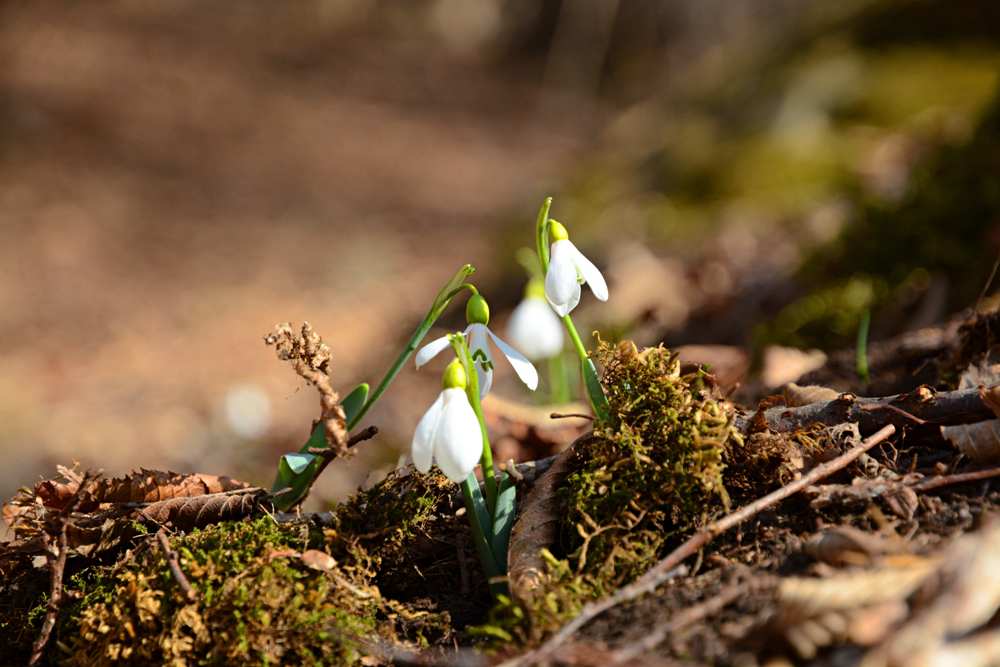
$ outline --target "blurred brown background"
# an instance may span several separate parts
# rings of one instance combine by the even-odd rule
[[[316,412],[316,397],[260,341],[276,322],[309,320],[334,349],[334,383],[346,390],[362,379],[375,384],[445,278],[469,261],[501,324],[519,297],[525,276],[513,258],[517,247],[531,244],[534,215],[544,194],[556,196],[554,212],[609,276],[612,298],[606,308],[586,299],[579,316],[584,325],[645,342],[737,344],[755,354],[769,345],[834,348],[850,341],[862,311],[872,310],[876,337],[931,322],[974,301],[997,254],[1000,199],[996,96],[1000,13],[993,2],[738,0],[676,0],[671,2],[486,0],[223,2],[133,1],[99,3],[7,2],[0,13],[0,410],[0,496],[74,459],[114,474],[135,466],[222,473],[269,485],[277,456],[300,445]],[[370,418],[384,433],[352,462],[329,470],[321,491],[335,497],[395,462],[437,386],[437,371],[416,374],[409,366]],[[519,400],[507,369],[497,393]]]

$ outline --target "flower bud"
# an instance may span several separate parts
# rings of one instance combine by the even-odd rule
[[[443,374],[442,381],[442,385],[444,389],[458,388],[464,390],[467,385],[467,377],[464,365],[461,360],[456,358],[448,364]]]
[[[490,316],[489,307],[487,302],[480,294],[474,294],[468,299],[466,307],[466,317],[467,323],[472,324],[478,323],[479,324],[488,325]]]
[[[568,232],[564,225],[553,219],[549,221],[549,229],[552,242],[570,239]]]

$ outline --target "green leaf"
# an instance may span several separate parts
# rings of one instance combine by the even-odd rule
[[[409,342],[370,396],[368,385],[363,383],[354,389],[342,402],[347,422],[348,431],[352,430],[387,388],[454,296],[462,289],[465,279],[476,271],[472,265],[466,264],[449,280],[437,295],[429,311],[412,336]],[[272,494],[287,488],[293,489],[273,499],[278,510],[286,510],[297,502],[319,470],[320,460],[315,460],[299,473],[295,473],[283,456],[272,490]],[[323,424],[317,424],[308,441],[300,448],[299,454],[309,454],[310,449],[327,447]]]
[[[317,457],[312,454],[290,453],[282,456],[281,461],[279,465],[281,470],[289,475],[301,475],[306,469]]]
[[[348,424],[353,424],[355,419],[359,414],[367,399],[369,392],[369,385],[366,383],[361,383],[353,390],[341,401],[341,405],[345,413],[346,420]]]
[[[489,537],[492,533],[491,523],[484,498],[474,473],[470,473],[469,477],[462,484],[463,493],[473,538],[484,572],[488,579],[501,576],[502,572],[497,564],[493,554]]]
[[[514,522],[516,506],[516,487],[514,481],[507,473],[503,473],[499,487],[492,525],[491,546],[495,560],[502,574],[507,574],[507,560],[508,546],[511,530]]]
[[[323,448],[327,446],[325,435],[325,429],[322,423],[318,423],[314,428],[309,440],[301,447],[298,453],[283,455],[280,460],[275,480],[270,493],[274,494],[285,489],[290,489],[274,499],[275,507],[282,511],[286,510],[297,502],[308,487],[311,480],[318,473],[319,459],[309,451],[315,448]]]
[[[462,290],[466,279],[475,272],[475,268],[470,264],[464,264],[442,288],[435,298],[428,312],[414,332],[406,345],[373,392],[357,413],[353,419],[348,419],[348,430],[353,429],[370,408],[374,405],[398,374],[410,356],[417,348],[430,329],[457,293]]]
[[[475,268],[470,264],[465,264],[442,288],[437,295],[428,314],[426,319],[436,320],[442,310],[447,306],[450,301],[461,288],[467,278],[475,272]]]
[[[610,407],[599,378],[596,367],[591,359],[587,358],[581,361],[582,373],[590,401],[596,416],[599,420],[607,422],[610,417]]]

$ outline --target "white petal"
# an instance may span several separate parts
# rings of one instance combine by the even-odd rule
[[[483,400],[492,388],[494,371],[491,369],[483,369],[478,363],[476,367],[478,382],[480,399]]]
[[[452,482],[459,483],[465,480],[474,469],[482,456],[482,436],[477,418],[463,390],[454,388],[443,391],[444,403],[440,427],[436,435],[434,446],[434,456],[439,467]]]
[[[521,302],[513,312],[507,326],[507,335],[512,344],[530,359],[537,360],[546,359],[556,355],[563,349],[564,343],[563,325],[545,300],[536,298],[528,298]]]
[[[574,262],[584,280],[590,287],[595,297],[602,301],[607,301],[609,295],[607,284],[600,270],[570,242],[568,241],[574,257]]]
[[[415,356],[416,367],[419,368],[427,363],[450,345],[447,335],[432,341],[420,349]]]
[[[444,392],[442,392],[420,420],[416,428],[411,444],[411,457],[416,468],[421,472],[426,473],[430,468],[432,463],[434,439],[440,426],[440,420],[444,403]]]
[[[474,364],[477,374],[480,397],[485,397],[492,385],[493,377],[493,358],[489,347],[487,338],[488,328],[480,323],[471,323],[466,330],[470,352],[474,358]],[[484,366],[481,356],[485,356],[488,365]],[[479,359],[475,359],[477,351],[482,353]]]
[[[532,363],[522,354],[497,336],[493,332],[488,330],[489,335],[514,369],[518,376],[530,390],[536,390],[538,383],[538,375],[536,370]]]
[[[545,294],[549,302],[560,316],[565,316],[578,304],[580,296],[580,287],[577,281],[577,269],[575,261],[578,253],[573,245],[566,239],[552,244],[551,249],[550,261],[545,280]]]

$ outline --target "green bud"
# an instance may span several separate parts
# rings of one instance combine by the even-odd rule
[[[487,302],[480,294],[475,294],[468,299],[466,309],[466,319],[468,324],[476,323],[488,325],[490,316],[489,307]]]
[[[562,224],[552,218],[549,222],[550,235],[553,242],[563,240],[569,240],[569,235],[568,230]]]
[[[537,278],[529,281],[525,289],[524,294],[524,299],[536,299],[545,300],[545,290],[543,281]]]
[[[442,381],[442,385],[444,389],[456,388],[465,389],[467,385],[467,375],[463,364],[460,360],[456,358],[449,363],[443,374]]]

